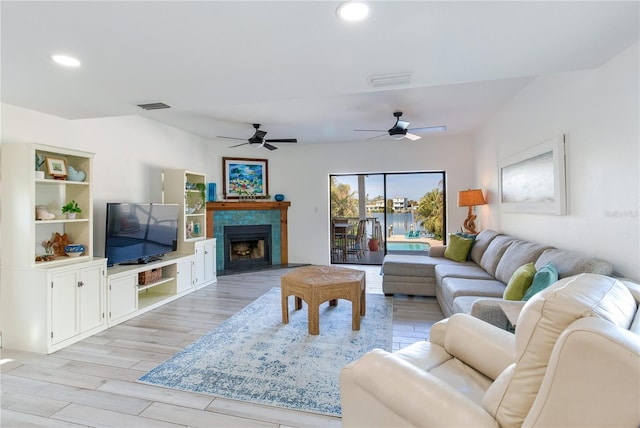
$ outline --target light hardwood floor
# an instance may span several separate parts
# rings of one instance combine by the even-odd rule
[[[217,283],[93,336],[50,355],[42,355],[6,349],[1,350],[1,427],[87,427],[340,427],[340,418],[330,417],[258,405],[136,383],[136,379],[210,330],[273,287],[279,287],[280,277],[290,269],[282,269],[218,277]],[[419,340],[427,339],[431,325],[443,317],[435,298],[394,296],[393,349],[398,349]],[[368,293],[381,293],[380,266],[349,266],[366,271]]]

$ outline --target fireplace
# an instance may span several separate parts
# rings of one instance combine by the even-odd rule
[[[224,268],[230,270],[245,270],[265,266],[271,266],[272,262],[271,251],[271,225],[266,224],[264,225],[244,225],[224,226]]]

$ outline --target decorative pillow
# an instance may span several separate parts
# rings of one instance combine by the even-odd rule
[[[522,300],[525,293],[531,285],[536,272],[534,263],[527,263],[516,270],[511,277],[502,297],[506,300]]]
[[[465,238],[472,239],[472,243],[466,260],[469,261],[471,260],[471,250],[473,247],[473,245],[478,234],[474,234],[462,232],[456,232],[455,235],[461,237]]]
[[[446,248],[444,253],[444,257],[448,259],[460,262],[466,261],[470,251],[472,245],[474,241],[473,239],[460,237],[454,234],[455,235],[450,235],[450,240]]]
[[[539,269],[536,273],[533,279],[531,286],[526,291],[522,299],[523,301],[527,301],[534,295],[539,292],[543,290],[552,284],[558,281],[559,277],[558,270],[552,263],[548,263],[548,264]]]

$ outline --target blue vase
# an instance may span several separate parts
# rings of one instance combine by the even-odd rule
[[[207,200],[207,202],[215,202],[216,200],[216,183],[208,183]]]
[[[283,201],[285,198],[283,194],[276,194],[274,197],[275,200],[278,201]]]

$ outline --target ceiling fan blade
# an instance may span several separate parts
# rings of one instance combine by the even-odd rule
[[[370,129],[354,129],[354,131],[361,132],[386,132],[386,130],[377,130],[379,129],[374,130]]]
[[[384,133],[386,134],[383,134],[376,136],[368,138],[367,140],[371,140],[386,136],[388,136],[388,133]]]
[[[231,139],[236,140],[247,141],[247,139],[242,138],[230,137],[222,136],[218,136],[215,138]]]
[[[423,138],[417,135],[413,134],[412,134],[408,132],[405,134],[405,138],[410,139],[408,140],[415,141],[420,139]]]
[[[233,148],[249,144],[251,143],[246,142],[244,143],[232,146],[228,147],[230,148]]]
[[[264,142],[263,147],[269,150],[275,150],[278,148],[274,146],[267,143],[265,143]]]
[[[414,128],[408,129],[408,131],[417,132],[431,132],[446,131],[448,127],[444,126],[432,126],[430,127]]]
[[[283,143],[297,143],[297,139],[268,139],[264,141],[266,142]]]
[[[267,133],[267,132],[257,129],[255,133],[251,138],[251,139],[255,139],[262,140]]]

